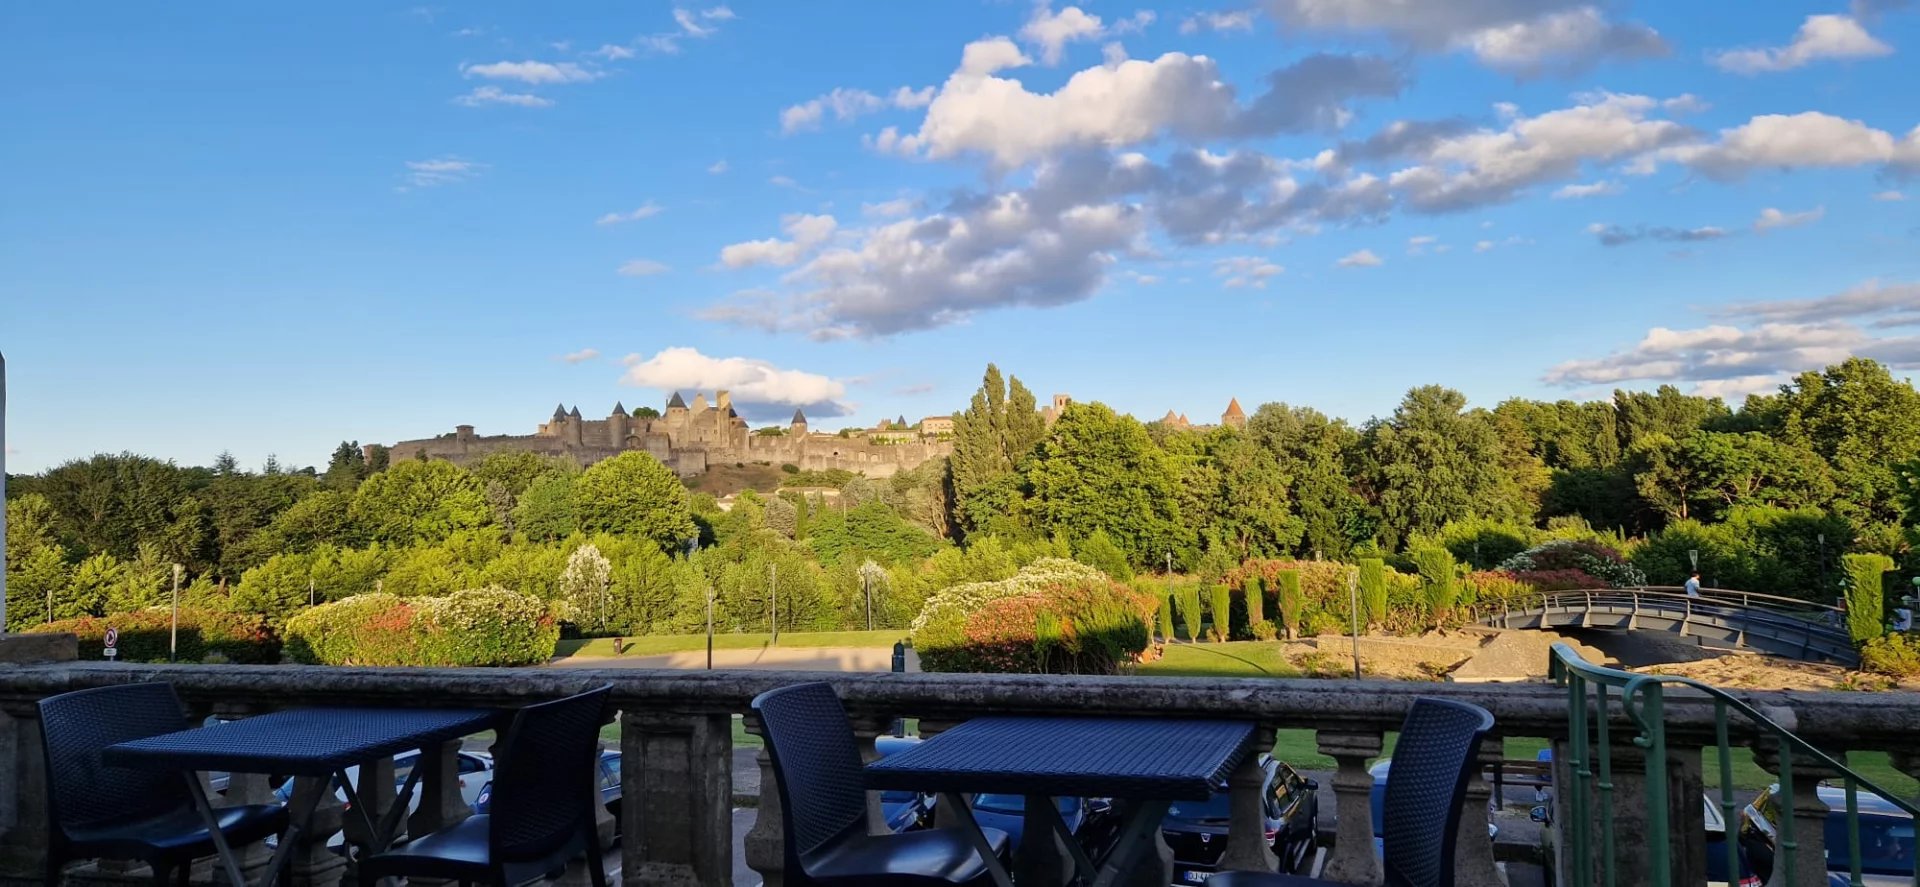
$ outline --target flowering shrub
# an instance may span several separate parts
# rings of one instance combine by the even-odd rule
[[[1515,573],[1528,573],[1580,571],[1599,579],[1608,587],[1629,587],[1647,584],[1645,574],[1628,562],[1615,550],[1605,545],[1588,540],[1568,539],[1555,539],[1526,550],[1499,564],[1498,570]]]
[[[1566,569],[1547,571],[1523,571],[1510,573],[1515,579],[1537,592],[1544,592],[1583,589],[1592,589],[1608,587],[1608,583],[1598,577],[1577,569]]]
[[[305,610],[287,622],[288,656],[296,662],[347,665],[412,666],[510,666],[542,663],[551,657],[560,631],[546,604],[533,597],[498,588],[459,591],[445,597],[400,598],[389,594],[359,595]]]
[[[233,663],[270,664],[279,661],[281,644],[268,625],[260,617],[195,608],[182,608],[179,613],[177,659],[184,662],[200,662],[213,655]],[[167,662],[173,627],[173,615],[170,607],[154,607],[98,617],[86,616],[39,625],[26,630],[31,633],[71,633],[78,636],[80,659],[103,658],[105,631],[110,627],[118,631],[117,660],[132,662]]]
[[[1083,564],[1044,558],[1007,580],[955,586],[935,594],[914,624],[913,641],[927,671],[1113,673],[1121,662],[1137,658],[1150,644],[1150,624],[1158,605],[1157,596],[1136,591]]]
[[[1534,586],[1522,580],[1515,574],[1502,571],[1472,571],[1465,576],[1464,585],[1470,600],[1476,603],[1495,602],[1524,596],[1536,590]]]
[[[1883,635],[1865,642],[1861,648],[1862,669],[1895,677],[1920,677],[1920,638],[1912,639],[1902,634],[1897,633]]]

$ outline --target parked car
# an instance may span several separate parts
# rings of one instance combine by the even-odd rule
[[[459,785],[462,799],[471,806],[476,804],[483,789],[491,785],[490,772],[494,766],[493,758],[487,753],[462,750],[458,754]],[[399,791],[420,758],[420,752],[416,750],[394,755],[395,793]],[[294,786],[294,780],[286,779],[275,789],[275,796],[283,805],[290,802]],[[337,798],[351,809],[340,775],[336,774],[331,783]],[[421,786],[417,783],[408,805],[409,814],[418,809],[421,797]],[[328,846],[337,851],[344,846],[344,833],[336,832],[329,838]],[[359,766],[353,766],[346,769],[346,776],[358,789]]]
[[[1391,758],[1386,758],[1376,762],[1368,771],[1373,780],[1373,784],[1370,794],[1370,803],[1375,854],[1377,858],[1383,855],[1384,815],[1386,789],[1391,768]],[[1489,819],[1487,825],[1490,840],[1498,836],[1498,826],[1492,822],[1493,799],[1489,800]]]
[[[1055,798],[1058,810],[1069,831],[1077,837],[1082,847],[1093,855],[1110,840],[1117,823],[1112,822],[1111,803],[1105,799]],[[975,820],[984,828],[998,829],[1010,835],[1010,849],[1018,847],[1023,833],[1025,814],[1025,797],[1021,795],[999,794],[979,794],[971,800]]]
[[[622,755],[620,751],[602,749],[598,755],[595,777],[602,803],[613,820],[616,839],[622,834],[621,805],[623,786],[620,770]],[[489,813],[492,794],[492,783],[490,779],[480,788],[474,804],[474,812],[480,814]]]
[[[1860,868],[1865,886],[1911,885],[1915,876],[1917,847],[1914,818],[1875,793],[1860,791],[1856,797],[1859,821]],[[1760,793],[1742,812],[1739,835],[1740,844],[1755,873],[1764,880],[1772,876],[1776,851],[1776,826],[1782,816],[1780,790],[1777,783]],[[1825,827],[1826,866],[1835,883],[1848,883],[1851,871],[1845,792],[1841,787],[1822,784],[1817,788],[1818,798],[1830,808]]]
[[[931,823],[935,804],[935,794],[897,790],[890,790],[881,792],[882,809],[889,831],[897,833],[925,827]],[[904,737],[882,736],[876,740],[876,750],[882,757],[911,748],[922,741],[916,737]]]
[[[1740,848],[1738,860],[1739,874],[1738,881],[1729,881],[1726,864],[1725,843],[1727,836],[1725,819],[1717,803],[1710,796],[1702,794],[1705,841],[1705,865],[1708,887],[1762,887],[1763,879],[1755,873],[1744,846]],[[1555,835],[1550,803],[1532,808],[1531,819],[1547,826],[1542,835],[1543,851],[1552,859]]]
[[[1262,791],[1266,837],[1271,843],[1282,873],[1305,874],[1313,859],[1318,832],[1317,782],[1300,776],[1292,767],[1263,754],[1258,761],[1265,774]],[[1230,816],[1230,792],[1221,792],[1202,802],[1175,802],[1163,822],[1163,835],[1174,856],[1174,880],[1183,883],[1202,883],[1212,876],[1225,848]]]

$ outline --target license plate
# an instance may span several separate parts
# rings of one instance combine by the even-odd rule
[[[1214,873],[1212,872],[1188,870],[1184,874],[1185,881],[1192,883],[1205,883]]]

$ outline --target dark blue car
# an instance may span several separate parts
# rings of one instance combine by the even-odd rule
[[[1313,859],[1318,833],[1317,782],[1300,775],[1289,766],[1263,754],[1259,759],[1266,776],[1262,794],[1266,838],[1270,841],[1281,873],[1305,874]],[[1202,802],[1177,802],[1171,806],[1162,826],[1163,836],[1174,855],[1174,880],[1179,883],[1202,883],[1212,875],[1225,848],[1230,816],[1230,792],[1221,792]]]
[[[1103,799],[1056,798],[1055,802],[1068,831],[1080,838],[1081,846],[1093,854],[1104,839],[1110,813],[1110,803]],[[1010,835],[1010,848],[1018,848],[1024,827],[1025,799],[1022,795],[981,794],[974,797],[972,803],[975,820],[984,828],[997,829]]]

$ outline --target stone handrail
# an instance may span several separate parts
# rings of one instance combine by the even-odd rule
[[[40,883],[45,841],[44,777],[33,702],[62,691],[134,681],[169,680],[194,713],[233,717],[298,706],[518,706],[609,682],[623,730],[623,876],[628,884],[731,884],[731,720],[764,690],[806,680],[824,680],[836,686],[871,757],[873,740],[896,717],[919,717],[923,736],[978,715],[1018,713],[1230,718],[1257,721],[1264,728],[1313,728],[1320,751],[1338,762],[1329,788],[1338,812],[1338,837],[1325,872],[1343,883],[1374,884],[1380,877],[1370,835],[1370,763],[1417,695],[1473,700],[1494,712],[1501,736],[1565,737],[1567,696],[1547,684],[1456,684],[1374,681],[840,673],[655,671],[626,669],[389,669],[292,666],[181,666],[62,662],[0,669],[0,883]],[[1920,756],[1910,749],[1920,694],[1754,693],[1741,698],[1796,724],[1801,734],[1833,751],[1872,749],[1909,752],[1896,760],[1909,774],[1920,774]],[[1249,768],[1231,779],[1235,800],[1224,867],[1257,868],[1274,864],[1261,831],[1258,775]],[[427,755],[422,804],[407,825],[417,834],[467,815],[457,791],[455,743]],[[771,886],[782,884],[779,797],[763,751],[760,810],[747,840],[747,861]],[[1670,744],[1681,749],[1712,743],[1712,705],[1676,692],[1667,704]],[[1484,829],[1462,828],[1458,850],[1461,885],[1501,885]],[[344,861],[316,843],[295,855],[301,883],[335,884],[346,874]],[[1015,868],[1033,876],[1059,870],[1044,842],[1025,842]],[[368,800],[392,795],[391,769],[369,766],[360,779]],[[227,797],[244,803],[265,797],[264,777],[235,777]],[[1466,801],[1468,811],[1483,811],[1492,789],[1476,778]],[[1482,753],[1489,764],[1501,758],[1497,740]],[[327,801],[321,815],[338,821],[341,810]],[[1138,884],[1161,877],[1149,864]]]

